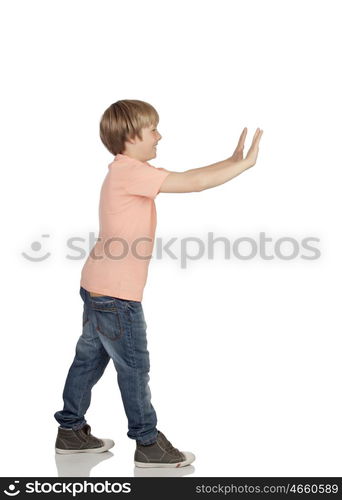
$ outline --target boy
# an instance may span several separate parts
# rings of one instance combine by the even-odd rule
[[[128,437],[136,441],[134,464],[139,467],[183,467],[193,462],[196,458],[192,452],[182,452],[175,448],[162,432],[156,428],[157,416],[151,401],[151,392],[148,384],[150,366],[146,335],[146,324],[142,306],[143,291],[147,278],[148,268],[153,248],[156,224],[156,210],[154,200],[158,193],[197,192],[223,184],[252,166],[256,163],[262,130],[257,129],[247,156],[243,160],[243,151],[247,128],[243,130],[233,156],[215,164],[182,172],[174,172],[152,166],[147,161],[156,157],[156,148],[161,136],[157,129],[159,118],[157,111],[147,102],[136,100],[121,100],[111,105],[103,114],[100,123],[100,137],[105,146],[116,157],[108,166],[108,171],[101,188],[99,211],[100,230],[98,239],[82,269],[80,294],[84,303],[82,335],[78,339],[75,356],[67,377],[63,393],[64,409],[53,414],[59,425],[55,446],[56,453],[99,452],[107,451],[115,445],[111,439],[100,439],[93,436],[84,416],[90,404],[92,388],[101,377],[111,358],[117,372],[117,378],[128,423]]]

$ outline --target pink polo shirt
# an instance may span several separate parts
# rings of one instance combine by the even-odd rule
[[[147,279],[149,262],[152,256],[157,218],[154,200],[158,193],[163,181],[171,172],[163,168],[156,168],[147,162],[143,162],[122,154],[117,154],[112,162],[108,166],[108,171],[101,188],[99,208],[99,233],[98,240],[92,249],[82,269],[80,285],[88,291],[120,298],[138,301],[142,300],[144,287]]]

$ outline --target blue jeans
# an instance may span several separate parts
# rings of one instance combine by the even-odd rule
[[[62,428],[80,429],[86,422],[84,416],[90,404],[92,388],[102,376],[110,358],[112,359],[117,373],[117,379],[120,390],[125,412],[128,420],[128,437],[134,439],[140,444],[150,444],[156,441],[157,433],[157,418],[156,413],[151,403],[151,392],[148,384],[150,364],[149,359],[149,353],[147,349],[146,324],[141,302],[108,296],[92,297],[88,291],[81,287],[80,294],[84,303],[83,310],[82,334],[78,340],[74,359],[70,367],[66,380],[63,393],[64,408],[53,415]]]

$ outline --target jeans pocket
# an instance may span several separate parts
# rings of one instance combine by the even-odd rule
[[[99,333],[112,340],[116,340],[123,336],[123,330],[120,317],[119,311],[116,306],[115,299],[110,299],[106,296],[102,297],[90,297],[90,306],[94,314],[95,321],[96,325],[96,329]]]

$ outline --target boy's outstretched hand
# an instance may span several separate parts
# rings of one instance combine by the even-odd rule
[[[199,192],[222,184],[230,180],[255,164],[258,156],[258,148],[261,136],[263,132],[259,127],[256,131],[251,146],[245,158],[243,158],[243,152],[245,140],[247,133],[247,128],[245,127],[242,132],[235,150],[231,157],[207,166],[187,170],[183,172],[170,172],[161,185],[159,192],[181,193],[190,192]]]
[[[245,161],[247,161],[249,166],[253,166],[256,162],[258,154],[259,149],[259,143],[264,130],[257,128],[256,132],[255,132],[251,146],[246,156]],[[245,127],[242,132],[239,139],[237,146],[233,154],[229,159],[232,163],[234,162],[243,160],[243,152],[245,143],[245,139],[247,134],[247,128]]]

